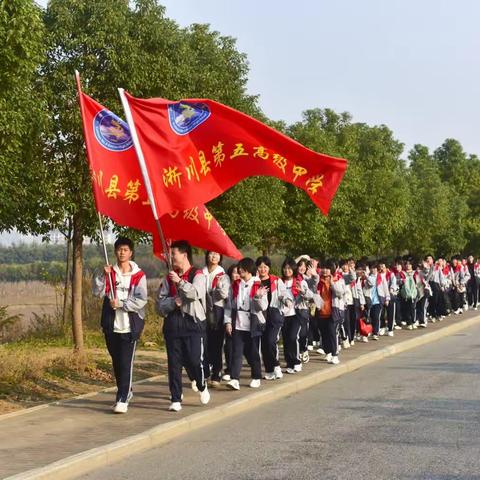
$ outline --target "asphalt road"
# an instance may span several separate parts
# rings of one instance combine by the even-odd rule
[[[85,480],[125,479],[146,480],[260,479],[264,480],[339,479],[400,479],[471,480],[480,478],[480,327],[475,327],[436,342],[393,357],[303,392],[180,437],[168,444],[130,457],[116,464],[83,476]]]

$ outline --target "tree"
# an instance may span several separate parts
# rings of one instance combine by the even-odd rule
[[[123,87],[133,94],[141,97],[160,96],[173,99],[208,95],[231,106],[253,112],[257,110],[254,98],[245,94],[246,76],[248,69],[245,57],[236,51],[234,40],[210,31],[207,26],[194,26],[185,30],[164,16],[164,8],[154,0],[106,0],[98,3],[85,0],[51,0],[45,13],[45,23],[49,38],[47,57],[41,72],[49,107],[49,116],[53,120],[45,144],[43,162],[49,167],[49,190],[57,193],[49,198],[49,219],[53,226],[61,228],[69,222],[72,227],[73,280],[72,289],[73,329],[75,349],[80,352],[83,347],[81,300],[82,260],[82,244],[84,236],[96,236],[97,221],[93,206],[89,173],[85,158],[79,111],[78,111],[73,73],[76,68],[81,72],[86,92],[121,116],[122,112],[116,87]]]
[[[44,55],[44,31],[40,9],[33,1],[23,0],[0,1],[0,180],[0,230],[9,230],[15,227],[24,233],[32,224],[36,224],[36,214],[24,207],[42,195],[42,171],[32,167],[38,156],[40,135],[45,123],[42,99],[37,96],[38,86],[36,80],[36,74]],[[37,203],[36,211],[41,208],[41,204]]]
[[[297,248],[295,242],[300,244],[302,251],[310,252],[323,257],[352,255],[357,256],[393,253],[395,240],[398,234],[404,227],[408,213],[408,189],[404,178],[405,166],[400,157],[403,147],[393,136],[392,132],[385,126],[370,127],[364,124],[351,122],[351,116],[347,113],[338,114],[329,109],[315,109],[304,112],[302,121],[294,124],[288,129],[288,133],[299,142],[316,151],[345,158],[348,162],[347,172],[334,200],[328,217],[322,217],[305,195],[291,188],[285,201],[287,216],[290,220],[285,231],[285,239],[290,252]]]

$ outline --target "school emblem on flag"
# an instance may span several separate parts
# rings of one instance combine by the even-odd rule
[[[98,142],[106,149],[112,151],[119,152],[128,150],[133,144],[131,135],[127,124],[113,113],[106,109],[104,109],[97,113],[94,119],[93,124],[95,136]]]
[[[189,133],[201,124],[207,120],[211,113],[207,105],[203,103],[199,103],[179,102],[168,106],[169,123],[173,131],[179,135],[185,135]]]

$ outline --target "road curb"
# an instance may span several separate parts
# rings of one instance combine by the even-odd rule
[[[264,404],[283,398],[311,387],[354,371],[383,359],[435,341],[480,323],[480,316],[476,316],[422,335],[362,355],[332,368],[313,372],[292,382],[278,384],[267,390],[259,391],[211,409],[151,428],[143,432],[103,446],[88,450],[42,467],[8,477],[4,480],[66,480],[71,479],[108,465],[125,458],[130,455],[165,443],[183,434],[253,409]]]

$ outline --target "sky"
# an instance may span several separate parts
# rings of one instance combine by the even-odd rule
[[[407,150],[419,142],[435,149],[447,138],[457,138],[468,153],[480,154],[480,141],[478,115],[480,111],[480,30],[477,25],[480,18],[480,2],[464,0],[449,1],[435,0],[335,0],[255,0],[230,1],[212,0],[163,0],[168,16],[184,26],[194,23],[209,23],[213,29],[236,38],[239,50],[247,54],[250,65],[249,93],[259,94],[261,108],[272,120],[299,121],[304,110],[318,107],[350,112],[355,120],[373,125],[385,124],[392,129],[397,139],[404,143]]]
[[[454,138],[460,141],[466,152],[480,155],[479,115],[480,109],[480,27],[480,2],[472,0],[254,0],[159,0],[166,8],[166,15],[185,27],[193,23],[209,23],[212,29],[237,39],[238,49],[247,55],[250,66],[248,89],[250,94],[258,94],[261,108],[268,117],[290,123],[300,120],[303,111],[312,108],[331,108],[338,112],[349,111],[355,121],[373,125],[384,124],[393,130],[395,137],[406,145],[406,153],[416,142],[426,145],[432,150],[440,146],[446,138]]]

